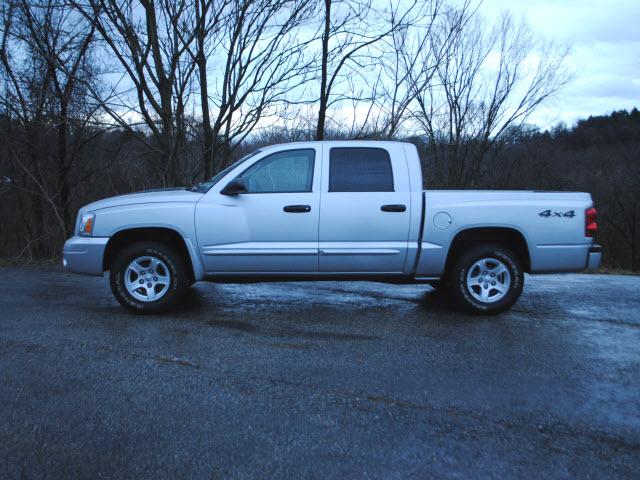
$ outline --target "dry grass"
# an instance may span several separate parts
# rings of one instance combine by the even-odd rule
[[[620,268],[608,267],[601,267],[593,272],[588,272],[591,273],[610,275],[640,275],[640,272],[634,272],[630,270]]]
[[[0,267],[19,266],[28,266],[47,265],[51,265],[58,264],[61,260],[58,258],[41,259],[35,260],[22,259],[8,258],[4,258],[0,257]]]

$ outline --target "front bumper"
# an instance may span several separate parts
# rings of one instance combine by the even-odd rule
[[[602,253],[602,249],[601,245],[595,244],[589,248],[587,260],[587,265],[586,270],[594,270],[598,268],[600,264],[601,260]]]
[[[103,261],[106,245],[109,240],[109,237],[89,237],[73,236],[66,241],[63,248],[63,266],[65,270],[70,272],[101,276],[103,273]]]

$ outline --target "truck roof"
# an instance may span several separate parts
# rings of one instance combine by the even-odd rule
[[[404,142],[380,140],[325,140],[323,141],[309,141],[291,142],[271,145],[261,148],[261,150],[265,150],[273,148],[278,148],[286,146],[307,147],[322,145],[345,146],[350,146],[355,147],[359,146],[364,147],[383,147],[386,145],[412,145],[408,142]]]

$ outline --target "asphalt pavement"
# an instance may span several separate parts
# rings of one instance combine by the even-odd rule
[[[195,284],[179,310],[160,316],[137,316],[123,310],[112,297],[106,278],[77,276],[52,267],[0,268],[0,478],[333,478],[640,478],[640,276],[552,275],[527,277],[523,296],[511,311],[496,317],[475,317],[459,314],[427,286],[395,286],[362,282],[283,283],[247,285]]]

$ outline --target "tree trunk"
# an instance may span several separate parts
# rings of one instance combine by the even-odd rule
[[[68,106],[65,99],[61,99],[60,114],[60,119],[57,130],[57,137],[58,163],[57,167],[58,175],[58,208],[63,222],[62,226],[64,230],[62,233],[65,238],[72,233],[70,228],[71,222],[70,217],[69,202],[70,190],[68,178],[67,144],[68,130]]]
[[[323,140],[325,132],[326,112],[328,105],[328,99],[327,84],[328,80],[329,40],[331,24],[331,0],[325,0],[325,19],[324,30],[322,38],[321,74],[321,79],[319,104],[318,119],[315,137],[316,140]]]
[[[202,111],[202,124],[204,139],[204,146],[201,159],[202,167],[202,171],[205,181],[213,176],[213,134],[210,117],[208,93],[207,72],[207,59],[204,51],[205,29],[205,18],[203,18],[206,0],[196,0],[197,30],[196,40],[197,42],[197,60],[200,88],[200,100]]]

